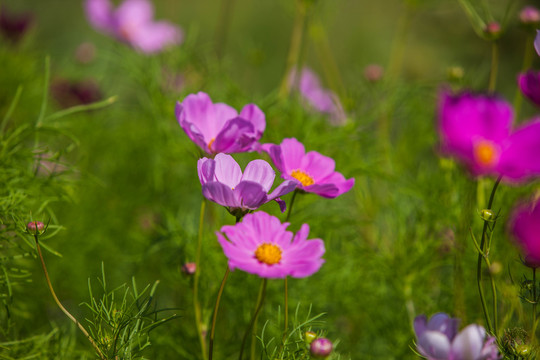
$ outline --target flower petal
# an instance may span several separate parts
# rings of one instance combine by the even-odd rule
[[[303,144],[299,142],[296,138],[285,138],[280,145],[281,152],[282,152],[284,168],[279,170],[288,174],[289,172],[296,169],[300,169],[302,164],[302,160],[305,154],[305,148]]]
[[[450,355],[451,359],[456,360],[465,360],[478,359],[481,353],[485,339],[486,333],[484,327],[474,324],[472,324],[463,329],[454,339],[451,346]]]
[[[258,159],[253,161],[249,162],[244,171],[242,178],[243,181],[252,181],[261,184],[265,192],[268,192],[272,186],[275,178],[275,172],[270,165],[266,161]]]
[[[451,344],[448,338],[442,333],[437,331],[427,330],[418,338],[417,347],[419,353],[425,356],[431,360],[449,360],[450,348]]]
[[[234,160],[232,156],[225,154],[221,153],[216,155],[214,159],[215,163],[215,171],[214,173],[217,181],[226,185],[231,189],[235,188],[242,179],[242,172],[240,167],[236,161]]]
[[[284,195],[289,193],[293,191],[297,188],[298,184],[299,183],[293,180],[286,180],[277,187],[272,192],[268,197],[269,200],[273,200]]]
[[[221,183],[217,182],[208,182],[202,186],[202,193],[206,198],[223,206],[228,207],[236,208],[240,207],[240,203],[238,202],[237,198],[234,194],[232,189],[225,185]]]
[[[86,15],[91,25],[97,29],[105,32],[111,34],[114,32],[114,22],[112,14],[112,5],[109,0],[86,0],[84,5]]]
[[[502,152],[498,167],[498,172],[510,180],[518,181],[523,180],[531,176],[536,176],[540,175],[540,141],[540,118],[535,121],[524,126],[514,132],[508,139],[507,144],[507,148]]]
[[[518,78],[518,82],[521,92],[531,101],[536,105],[540,107],[540,72],[531,70],[524,73],[519,74]]]
[[[147,23],[146,25],[137,27],[136,30],[131,31],[130,44],[134,47],[142,52],[149,54],[158,52],[171,45],[180,44],[183,40],[183,31],[177,26],[165,21]]]
[[[117,9],[115,12],[115,16],[118,22],[118,26],[127,26],[135,28],[145,24],[151,22],[153,18],[153,6],[151,2],[147,0],[125,0]]]
[[[302,159],[300,168],[310,175],[314,181],[316,183],[333,173],[335,168],[335,161],[331,158],[323,155],[315,151],[308,151]]]
[[[211,181],[216,181],[216,179],[214,175],[215,171],[215,162],[213,159],[203,158],[198,160],[197,165],[198,174],[201,185],[203,185],[208,182]]]
[[[537,30],[537,34],[534,42],[534,46],[537,53],[540,57],[540,30]]]
[[[264,113],[260,109],[260,108],[253,104],[248,104],[240,111],[239,117],[253,124],[254,129],[258,136],[257,141],[261,137],[265,129],[266,125],[265,117]]]
[[[255,210],[268,201],[266,192],[261,184],[255,182],[249,181],[241,181],[234,190],[235,195],[239,202],[241,208]]]
[[[252,147],[253,143],[257,141],[254,131],[253,125],[249,122],[238,117],[227,122],[217,136],[212,147],[215,153],[216,152],[230,153],[250,151]]]

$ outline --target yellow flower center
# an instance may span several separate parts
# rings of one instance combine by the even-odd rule
[[[257,248],[255,252],[255,256],[257,260],[268,265],[272,265],[276,264],[280,262],[281,258],[282,250],[276,245],[267,243],[263,243]]]
[[[208,149],[211,151],[213,151],[212,147],[211,147],[215,141],[215,138],[212,138],[208,144]]]
[[[312,177],[305,172],[301,170],[293,170],[290,175],[299,181],[300,181],[303,186],[308,186],[314,184],[314,181]]]
[[[489,167],[494,165],[497,159],[498,151],[495,144],[488,140],[481,140],[474,145],[474,157],[477,162],[481,165],[485,167]]]

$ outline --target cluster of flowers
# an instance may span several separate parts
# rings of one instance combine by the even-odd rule
[[[261,211],[248,214],[273,199],[279,204],[281,211],[285,211],[286,205],[280,197],[293,191],[299,191],[316,194],[326,198],[334,198],[350,190],[354,183],[354,179],[347,179],[335,170],[335,160],[314,151],[306,152],[304,146],[294,138],[284,139],[280,145],[258,143],[266,127],[264,113],[254,104],[247,105],[238,113],[234,108],[222,103],[213,103],[207,94],[200,92],[188,96],[176,105],[176,116],[180,125],[187,135],[208,156],[198,160],[197,168],[203,194],[207,199],[227,208],[229,212],[243,221],[233,226],[223,226],[216,236],[228,259],[231,270],[237,268],[266,278],[305,277],[314,274],[324,262],[321,258],[325,250],[321,239],[308,240],[309,226],[304,223],[296,235],[286,230],[288,223],[281,223],[279,219]],[[251,161],[243,171],[230,154],[249,151],[264,151],[269,155],[284,181],[270,193],[276,174],[269,163],[261,159]]]

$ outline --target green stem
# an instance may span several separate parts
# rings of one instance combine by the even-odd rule
[[[497,80],[498,66],[498,55],[499,51],[498,48],[498,44],[495,40],[492,43],[492,49],[491,66],[489,80],[488,91],[491,93],[495,92]]]
[[[253,327],[257,320],[260,311],[264,302],[265,294],[266,293],[267,279],[263,277],[259,293],[256,308],[249,325],[245,333],[243,338],[239,355],[239,360],[243,360],[243,353],[245,345],[247,338],[252,332]],[[254,354],[252,352],[251,360],[255,359],[254,358]]]
[[[209,360],[212,360],[213,356],[213,347],[215,335],[215,328],[217,317],[218,312],[221,298],[226,282],[230,272],[228,265],[222,281],[217,297],[216,304],[215,304],[210,335],[209,350]]]
[[[478,288],[483,311],[485,316],[488,329],[491,334],[495,334],[488,312],[485,298],[482,285],[482,260],[484,257],[485,250],[486,236],[488,225],[488,221],[484,219],[484,224],[482,232],[480,247],[481,253],[480,251],[478,255],[477,268],[477,284]],[[490,210],[493,204],[494,196],[499,184],[501,180],[500,176],[496,181],[493,187],[489,200],[488,204],[487,209]]]
[[[532,283],[533,289],[533,296],[532,309],[533,307],[532,316],[533,322],[532,326],[531,337],[533,339],[533,343],[536,343],[536,328],[537,318],[536,309],[537,305],[536,286],[536,268],[532,268],[533,274],[533,285]]]
[[[196,326],[200,343],[201,348],[201,352],[203,360],[207,359],[205,339],[204,340],[202,325],[202,315],[201,308],[198,295],[199,283],[201,269],[201,265],[200,261],[202,244],[203,234],[204,215],[205,211],[206,200],[204,197],[201,203],[199,222],[198,236],[197,245],[196,256],[195,260],[196,268],[194,276],[193,291],[193,300],[195,316]]]
[[[64,314],[72,321],[76,324],[81,331],[87,338],[101,359],[104,360],[106,359],[99,347],[89,334],[82,324],[62,305],[57,296],[54,290],[47,270],[39,243],[37,234],[34,234],[35,241],[37,250],[45,276],[47,284],[52,295],[57,305]],[[37,223],[36,226],[37,229]]]
[[[388,75],[389,79],[394,80],[398,78],[401,71],[401,68],[407,43],[406,39],[408,35],[410,24],[411,24],[413,11],[410,5],[405,4],[405,11],[402,11],[397,26],[391,50],[388,66]]]
[[[221,2],[220,15],[218,24],[216,30],[216,37],[215,35],[216,43],[215,42],[216,49],[216,53],[219,59],[222,58],[227,39],[228,32],[230,24],[231,15],[234,5],[234,0],[222,0]]]
[[[304,33],[305,24],[307,9],[306,2],[303,0],[297,0],[296,13],[291,36],[291,42],[287,59],[286,67],[284,75],[282,79],[279,91],[279,97],[286,98],[290,92],[290,78],[292,71],[297,65],[301,50]]]

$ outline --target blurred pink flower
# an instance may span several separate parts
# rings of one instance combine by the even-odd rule
[[[15,14],[11,12],[2,4],[0,7],[0,33],[7,39],[14,44],[20,41],[32,24],[34,20],[34,16],[30,12],[26,12]]]
[[[295,180],[298,184],[298,188],[306,192],[314,193],[326,198],[334,198],[350,190],[354,184],[354,178],[347,179],[340,173],[335,171],[335,161],[331,158],[323,155],[315,151],[311,151],[306,153],[304,145],[294,138],[285,138],[280,145],[270,144],[266,144],[262,145],[262,149],[268,153],[275,165],[282,174],[282,178],[289,180]]]
[[[91,80],[72,81],[65,79],[59,78],[54,80],[50,86],[51,94],[55,101],[63,108],[67,108],[78,105],[90,104],[101,100],[103,96],[99,87],[95,81]]]
[[[444,92],[440,95],[439,106],[439,129],[442,151],[462,161],[475,176],[488,175],[502,176],[503,180],[510,182],[516,182],[526,180],[531,177],[540,175],[540,118],[512,131],[513,111],[511,105],[501,98],[491,95],[475,95],[467,92],[455,95]]]
[[[519,17],[522,24],[527,25],[537,25],[540,21],[540,12],[537,7],[531,6],[525,6],[520,12]]]
[[[234,108],[222,103],[213,103],[209,96],[203,92],[195,94],[188,95],[182,103],[178,102],[175,109],[175,113],[180,125],[190,139],[194,142],[206,153],[211,155],[219,153],[233,153],[254,151],[266,127],[265,115],[255,104],[247,104],[239,114]]]
[[[536,268],[540,267],[540,202],[534,201],[531,203],[522,203],[516,206],[512,212],[509,223],[509,230],[524,256],[524,264],[532,268]]]
[[[522,73],[518,75],[518,84],[522,93],[531,101],[536,105],[540,107],[540,72],[535,71],[530,69],[528,72]]]
[[[330,122],[334,125],[342,125],[346,122],[347,118],[338,96],[333,92],[323,88],[317,75],[312,70],[307,67],[303,67],[298,78],[295,69],[291,74],[290,78],[292,82],[293,87],[298,90],[301,95],[311,108],[320,113],[326,114],[330,116]]]
[[[91,25],[98,30],[119,40],[128,44],[140,52],[150,54],[162,51],[166,46],[180,44],[183,40],[183,32],[180,27],[165,21],[153,21],[153,4],[148,0],[126,0],[114,10],[110,0],[85,0],[85,7],[86,14]]]
[[[228,264],[231,270],[238,269],[266,278],[283,278],[290,276],[297,278],[307,277],[318,271],[325,261],[321,258],[325,251],[324,244],[321,239],[307,239],[310,227],[304,223],[294,237],[292,232],[285,230],[290,223],[281,223],[279,219],[264,212],[259,211],[255,213],[246,215],[241,222],[233,226],[222,226],[221,231],[225,236],[219,232],[215,232],[228,260]]]

